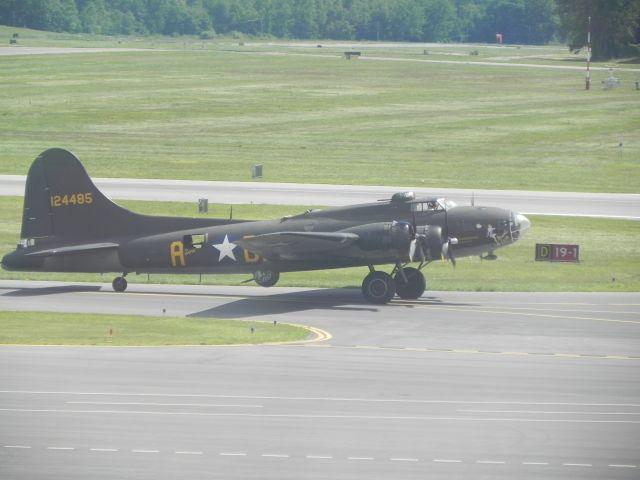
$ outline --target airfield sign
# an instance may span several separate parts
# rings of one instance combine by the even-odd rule
[[[535,260],[538,261],[565,262],[579,262],[579,245],[563,244],[536,244],[536,255]]]

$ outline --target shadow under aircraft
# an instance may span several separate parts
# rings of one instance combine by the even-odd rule
[[[193,218],[140,215],[116,205],[98,190],[76,156],[65,149],[48,149],[35,159],[28,173],[25,191],[21,238],[16,250],[2,257],[2,267],[8,270],[62,272],[123,273],[113,280],[113,290],[121,292],[127,288],[126,275],[130,273],[221,273],[248,273],[259,286],[275,286],[281,273],[361,266],[367,266],[369,271],[362,283],[362,294],[370,303],[385,304],[395,296],[405,299],[418,299],[427,288],[422,269],[431,262],[446,259],[455,264],[455,258],[478,255],[488,259],[495,259],[494,251],[518,241],[531,225],[523,214],[495,207],[459,206],[442,198],[416,198],[412,192],[400,192],[387,199],[371,203],[319,210],[313,210],[272,220],[250,221],[231,219]],[[391,273],[375,269],[381,265],[391,265]]]

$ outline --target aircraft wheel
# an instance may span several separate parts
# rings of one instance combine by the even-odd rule
[[[257,284],[264,287],[270,287],[275,285],[278,281],[280,276],[278,271],[268,270],[257,270],[254,274],[254,279]]]
[[[388,274],[384,272],[376,271],[368,274],[364,279],[362,285],[362,294],[367,301],[377,304],[386,304],[392,299],[396,291],[396,285],[394,279]]]
[[[128,284],[126,279],[123,277],[117,277],[113,280],[112,285],[114,291],[119,292],[124,292],[126,289]]]
[[[396,292],[399,297],[403,299],[417,299],[423,294],[426,289],[426,279],[420,270],[412,267],[405,267],[403,270],[407,280],[407,283],[402,276],[401,272],[396,273],[394,279],[396,283]]]

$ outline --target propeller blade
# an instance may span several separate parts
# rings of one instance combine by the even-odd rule
[[[426,258],[425,247],[424,243],[426,238],[425,235],[417,234],[415,238],[411,241],[410,248],[410,257],[412,261],[418,261],[423,262]]]
[[[451,247],[452,245],[456,245],[458,242],[457,238],[447,237],[447,241],[443,243],[442,253],[443,257],[450,261],[455,268],[456,266],[456,260]]]
[[[456,260],[454,255],[452,249],[449,249],[448,253],[449,257],[450,260],[454,268],[456,267]]]

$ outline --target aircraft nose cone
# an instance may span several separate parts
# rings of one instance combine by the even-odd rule
[[[525,234],[527,230],[531,227],[531,223],[529,219],[525,216],[523,214],[517,213],[516,212],[515,218],[515,222],[518,228],[520,235],[521,235]]]

